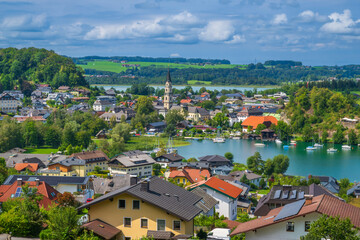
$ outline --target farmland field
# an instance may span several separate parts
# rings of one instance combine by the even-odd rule
[[[212,84],[211,81],[207,81],[193,80],[189,80],[188,79],[187,84],[192,85],[210,85]]]
[[[246,65],[223,64],[213,65],[207,65],[203,66],[186,64],[169,63],[161,62],[128,62],[125,64],[130,65],[140,65],[140,67],[144,67],[151,66],[165,68],[169,67],[170,68],[180,68],[178,69],[187,68],[208,68],[206,69],[215,68],[231,68],[238,67],[241,69],[245,69]],[[93,69],[101,71],[108,71],[118,73],[126,71],[127,67],[123,67],[121,63],[116,63],[109,61],[89,61],[86,65],[80,64],[76,65],[79,66],[83,68],[84,69]]]

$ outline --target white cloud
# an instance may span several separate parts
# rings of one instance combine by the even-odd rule
[[[331,14],[328,16],[331,21],[332,19],[332,21],[325,24],[321,27],[321,30],[330,33],[350,33],[354,31],[354,28],[353,28],[356,24],[360,22],[360,19],[359,19],[355,21],[351,18],[351,11],[347,9],[343,11],[343,14],[335,12]]]
[[[288,20],[287,17],[287,16],[284,12],[283,14],[279,14],[275,15],[274,19],[272,21],[273,24],[276,25],[286,24]]]
[[[308,10],[301,12],[299,15],[299,16],[302,20],[306,22],[310,22],[313,21],[314,17],[315,17],[315,13],[314,12],[310,10]]]
[[[171,55],[170,53],[170,57],[175,57],[173,58],[181,57],[179,53],[172,53]]]
[[[31,31],[35,31],[43,28],[47,26],[47,19],[45,14],[41,14],[39,15],[25,15],[9,17],[4,18],[3,23],[2,21],[1,27],[10,30],[18,30]]]
[[[165,27],[159,24],[159,19],[148,21],[137,21],[130,24],[117,24],[97,26],[90,31],[85,35],[85,40],[104,39],[122,39],[135,38],[154,37],[162,35],[165,31]]]
[[[225,42],[225,43],[230,44],[242,43],[246,42],[246,40],[244,36],[242,35],[237,35],[239,34],[235,35],[234,35],[231,40]]]
[[[224,41],[229,40],[233,35],[235,30],[231,22],[229,21],[212,21],[208,23],[206,27],[202,29],[202,30],[199,34],[199,39],[203,41],[213,42]]]
[[[174,24],[187,25],[197,24],[199,21],[199,19],[195,16],[191,14],[191,13],[187,11],[184,11],[176,15],[171,16],[165,20],[170,24]]]

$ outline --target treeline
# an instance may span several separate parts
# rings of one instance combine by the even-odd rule
[[[320,88],[327,88],[331,90],[342,91],[346,92],[354,90],[358,91],[360,88],[360,81],[354,80],[333,80],[329,81],[323,81],[309,82],[305,82],[299,83],[299,87],[306,87],[309,89],[311,89],[315,87]]]
[[[217,85],[276,85],[282,83],[305,81],[311,81],[326,80],[331,77],[335,77],[338,79],[352,79],[360,76],[360,66],[355,65],[339,67],[321,67],[317,68],[311,67],[287,68],[281,67],[265,67],[261,64],[249,64],[247,69],[235,68],[191,68],[179,69],[175,68],[171,69],[171,75],[174,84],[187,84],[187,80],[192,80],[207,81]],[[139,83],[144,82],[150,84],[163,84],[167,70],[166,68],[157,68],[149,66],[150,67],[140,67],[128,68],[124,73],[116,73],[108,72],[86,69],[85,72],[90,75],[108,75],[106,76],[90,76],[86,77],[90,84],[131,84],[135,81]],[[125,76],[134,76],[135,78],[131,78]]]
[[[175,58],[169,58],[157,57],[159,58],[148,57],[134,56],[136,57],[118,56],[109,57],[91,56],[87,56],[85,57],[77,58],[73,58],[73,61],[77,64],[85,64],[92,61],[97,60],[119,61],[140,62],[155,62],[176,63],[201,63],[222,64],[231,64],[229,60],[223,59],[213,59],[191,58],[183,58],[179,57]]]
[[[77,67],[70,58],[58,55],[54,51],[50,51],[45,49],[29,48],[15,49],[17,48],[6,48],[4,49],[0,49],[0,90],[9,90],[14,89],[14,86],[22,87],[22,83],[43,83],[50,84],[53,89],[63,85],[72,86],[87,86],[88,84],[83,76],[82,69]]]
[[[298,61],[281,60],[267,60],[269,61],[265,61],[264,65],[272,66],[285,67],[302,66],[302,62]]]

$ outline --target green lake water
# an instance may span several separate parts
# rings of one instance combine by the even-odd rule
[[[234,162],[242,163],[246,163],[246,159],[257,151],[261,154],[263,160],[273,157],[280,154],[286,154],[290,159],[290,165],[286,174],[303,176],[314,175],[327,175],[332,176],[338,179],[344,178],[348,178],[352,181],[360,181],[360,149],[356,145],[350,150],[342,150],[341,145],[325,144],[323,148],[311,151],[305,151],[306,147],[311,145],[311,143],[298,143],[297,146],[286,149],[282,148],[284,144],[277,144],[274,142],[264,142],[266,146],[262,147],[255,146],[255,141],[245,140],[237,140],[227,139],[225,143],[214,143],[210,140],[190,140],[191,145],[182,147],[178,147],[178,153],[186,158],[195,157],[197,158],[202,156],[216,154],[223,156],[226,152],[230,152],[234,154]],[[334,153],[329,153],[325,150],[332,147],[338,149],[338,152]]]

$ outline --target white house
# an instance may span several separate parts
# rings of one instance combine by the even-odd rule
[[[255,240],[259,239],[276,240],[280,240],[284,239],[289,240],[298,240],[302,236],[306,235],[310,229],[310,225],[324,214],[334,217],[338,216],[342,219],[349,218],[355,227],[360,227],[360,208],[353,206],[342,201],[337,198],[327,195],[320,195],[315,197],[310,197],[285,205],[285,206],[273,209],[265,216],[248,222],[239,224],[235,230],[231,234],[231,236],[243,233],[246,233],[246,240]]]
[[[237,216],[237,204],[238,198],[243,190],[235,186],[216,177],[213,177],[207,180],[199,182],[189,186],[190,190],[198,187],[205,191],[209,195],[219,202],[215,206],[215,211],[219,213],[220,217],[222,215],[230,220],[235,220]]]
[[[109,169],[111,175],[117,175],[128,174],[135,175],[139,177],[147,177],[152,176],[152,166],[156,161],[146,154],[138,150],[125,152],[121,155],[114,158],[108,163]]]
[[[7,93],[2,93],[4,94],[0,95],[0,111],[7,113],[16,113],[18,107],[22,106],[22,105],[21,101],[16,99],[16,98]]]
[[[103,112],[106,111],[106,108],[110,108],[114,106],[114,104],[106,100],[96,100],[93,105],[93,110],[95,111],[99,111]]]
[[[235,178],[240,181],[241,177],[242,178],[244,174],[246,177],[250,182],[250,183],[254,184],[258,187],[260,186],[260,182],[262,178],[262,176],[254,173],[252,171],[248,170],[243,170],[245,171],[239,171],[231,172],[230,175],[231,176]]]

